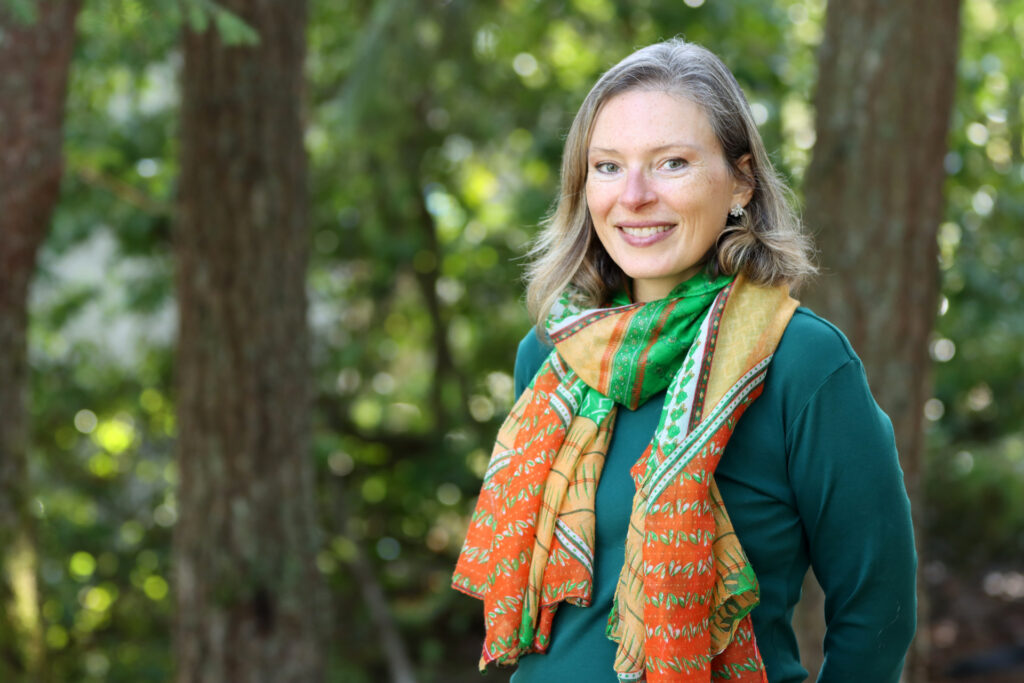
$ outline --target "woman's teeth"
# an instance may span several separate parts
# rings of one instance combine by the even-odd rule
[[[662,225],[664,226],[642,227],[621,227],[620,229],[628,235],[636,237],[646,237],[667,231],[672,229],[673,225]]]

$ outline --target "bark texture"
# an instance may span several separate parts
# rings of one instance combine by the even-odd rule
[[[46,234],[58,196],[62,169],[62,126],[78,1],[51,0],[38,3],[36,22],[21,25],[0,7],[0,681],[38,680],[41,673],[42,644],[38,605],[36,555],[31,519],[27,512],[30,490],[27,474],[28,424],[27,297],[39,247]]]
[[[315,562],[317,543],[310,436],[311,387],[305,282],[308,258],[307,213],[307,169],[301,120],[306,3],[294,0],[232,0],[219,3],[248,22],[260,35],[259,46],[225,46],[215,31],[184,33],[180,202],[175,237],[179,323],[177,380],[179,421],[178,458],[180,476],[174,544],[176,608],[175,649],[178,682],[310,682],[324,679],[323,618],[328,611]]]
[[[954,90],[959,28],[959,0],[830,0],[827,10],[825,32],[818,59],[819,71],[815,101],[817,138],[805,185],[807,224],[816,232],[823,274],[806,301],[845,332],[864,363],[875,398],[892,419],[909,493],[918,512],[921,508],[920,470],[923,445],[922,410],[930,389],[929,341],[939,292],[936,233],[943,214],[943,165]],[[908,670],[913,680],[921,676],[913,656]],[[927,631],[919,626],[919,642]]]

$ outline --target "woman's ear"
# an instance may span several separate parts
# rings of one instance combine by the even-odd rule
[[[735,164],[733,195],[733,205],[739,204],[742,207],[749,203],[753,195],[755,187],[755,182],[752,165],[752,155],[748,153],[740,157]]]

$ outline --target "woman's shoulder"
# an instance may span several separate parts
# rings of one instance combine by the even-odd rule
[[[860,367],[860,361],[846,336],[832,323],[800,305],[796,310],[780,341],[773,358],[770,374],[787,376],[788,381],[803,385],[806,392],[812,392],[838,370],[849,365]]]
[[[531,361],[538,359],[541,361],[550,353],[551,347],[545,344],[539,336],[536,327],[532,327],[521,340],[518,345],[517,360]]]
[[[551,347],[541,340],[535,327],[530,329],[524,338],[520,341],[516,357],[514,375],[517,397],[528,384],[551,352]]]
[[[829,321],[819,316],[807,307],[799,306],[794,313],[779,343],[777,354],[790,355],[803,359],[805,363],[841,365],[851,360],[859,360],[848,339],[839,328]]]

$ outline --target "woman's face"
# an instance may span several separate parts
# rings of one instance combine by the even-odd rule
[[[700,107],[683,97],[663,91],[628,90],[605,102],[595,121],[588,151],[587,203],[598,237],[611,258],[632,279],[634,301],[648,301],[664,297],[677,285],[698,272],[703,259],[723,229],[730,209],[735,203],[745,207],[753,193],[751,185],[733,176],[710,123]],[[740,159],[740,170],[750,175],[749,155]]]

